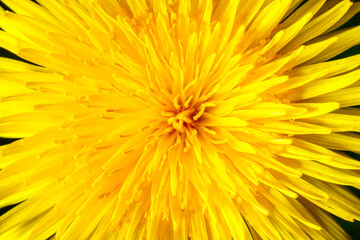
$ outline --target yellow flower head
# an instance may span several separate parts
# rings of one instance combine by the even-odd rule
[[[360,109],[352,106],[360,105],[360,55],[327,61],[360,42],[360,26],[336,31],[360,10],[360,4],[345,0],[101,0],[39,0],[35,3],[29,0],[2,0],[13,12],[0,9],[0,46],[29,62],[0,58],[0,137],[22,139],[0,147],[0,207],[19,204],[0,218],[0,240],[26,239],[121,240],[125,239],[234,240],[266,239],[271,240],[345,239],[349,238],[329,213],[349,221],[360,219],[360,201],[345,186],[360,188],[360,163],[340,151],[359,151]]]

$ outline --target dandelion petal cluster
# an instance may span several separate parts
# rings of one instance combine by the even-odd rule
[[[346,186],[360,188],[360,164],[342,151],[360,152],[360,108],[353,107],[360,104],[360,54],[331,61],[335,56],[360,43],[360,26],[336,30],[360,11],[360,3],[337,0],[77,0],[1,0],[12,12],[0,8],[0,46],[27,61],[0,58],[0,137],[21,139],[0,148],[0,207],[18,205],[0,217],[0,239],[123,240],[134,239],[218,240],[240,240],[263,239],[274,240],[345,239],[350,238],[331,215],[350,221],[360,220],[360,200]]]

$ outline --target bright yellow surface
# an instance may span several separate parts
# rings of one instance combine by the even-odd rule
[[[316,239],[348,239],[347,235],[332,218],[329,213],[349,221],[360,220],[360,201],[342,185],[360,187],[360,163],[339,152],[344,150],[359,152],[360,109],[352,107],[360,104],[360,55],[332,61],[326,61],[360,42],[360,26],[333,32],[360,10],[360,2],[311,0],[305,2],[300,0],[94,0],[38,0],[39,6],[28,0],[3,0],[14,12],[0,10],[0,46],[38,66],[0,57],[0,137],[24,138],[0,148],[0,207],[23,202],[0,218],[0,239],[45,239],[55,234],[52,239],[100,240],[115,239],[176,239],[180,240],[231,239],[237,240],[260,239]]]

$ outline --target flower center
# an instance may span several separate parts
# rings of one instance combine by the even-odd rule
[[[168,121],[167,121],[169,125],[172,125],[174,129],[178,130],[179,132],[184,133],[186,128],[191,127],[193,127],[194,123],[193,114],[195,110],[192,108],[190,109],[186,109],[182,111],[177,112],[172,114],[174,116],[169,117]]]
[[[203,117],[207,107],[211,107],[216,106],[212,103],[206,102],[203,100],[197,101],[193,101],[193,96],[192,95],[184,101],[180,100],[178,95],[173,101],[173,105],[166,110],[160,113],[167,118],[167,125],[170,127],[166,130],[174,131],[173,130],[177,131],[181,134],[185,132],[187,137],[189,133],[196,134],[200,127],[203,123]]]

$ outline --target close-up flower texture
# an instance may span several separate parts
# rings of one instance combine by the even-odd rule
[[[360,221],[360,201],[355,191],[360,188],[360,162],[357,158],[360,148],[360,54],[338,57],[342,53],[360,44],[360,23],[344,27],[360,10],[360,2],[345,0],[38,0],[2,0],[0,11],[0,47],[14,56],[0,58],[0,138],[14,140],[0,147],[0,208],[9,208],[0,217],[0,239],[119,240],[172,240],[281,240],[339,240],[352,238],[339,223]]]

